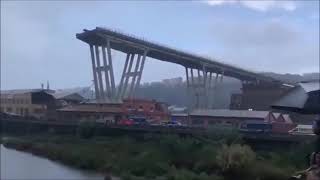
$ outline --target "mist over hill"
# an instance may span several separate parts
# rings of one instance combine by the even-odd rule
[[[186,82],[181,79],[183,78],[179,77],[178,78],[166,79],[159,82],[143,83],[137,91],[136,94],[137,97],[140,98],[154,99],[160,101],[165,102],[171,105],[186,106],[188,102],[187,93]],[[223,81],[222,83],[218,83],[215,94],[215,100],[213,106],[215,108],[229,108],[231,94],[236,93],[241,93],[241,88],[242,86],[240,81],[234,78],[224,77]],[[301,81],[305,81],[315,79],[319,79],[320,75],[319,73],[309,73],[301,75],[297,74],[280,74],[269,72],[265,72],[261,74],[263,74],[288,83],[296,83]]]
[[[142,84],[137,90],[135,94],[136,98],[154,99],[158,101],[165,102],[170,105],[187,106],[188,103],[186,83],[181,76],[176,78],[166,79],[156,82],[151,82]],[[222,83],[218,83],[215,94],[214,98],[214,102],[211,106],[215,108],[229,108],[231,94],[236,93],[241,93],[241,88],[242,86],[240,81],[234,78],[224,77]],[[301,75],[297,74],[280,74],[268,72],[265,72],[264,75],[272,77],[283,81],[289,83],[296,83],[301,81],[305,81],[315,79],[319,79],[320,75],[319,73],[309,73]],[[88,90],[88,86],[81,91],[76,88],[72,88],[77,90],[77,92],[87,99],[94,99],[94,90]]]
[[[174,78],[173,81],[168,80],[164,80],[160,82],[145,83],[141,85],[136,94],[137,98],[144,98],[153,99],[164,102],[168,103],[170,105],[187,106],[188,102],[187,93],[187,86],[185,81],[182,81],[182,78]],[[236,93],[241,93],[241,81],[231,78],[225,77],[222,83],[218,83],[215,94],[214,98],[215,100],[213,106],[215,108],[229,108],[231,94]],[[177,79],[181,79],[178,82]]]
[[[303,81],[313,80],[316,79],[320,79],[320,73],[316,72],[312,73],[306,73],[302,75],[296,74],[287,74],[289,73],[284,74],[280,74],[269,72],[265,72],[261,74],[263,74],[270,77],[280,80],[281,80],[288,83],[295,83]]]

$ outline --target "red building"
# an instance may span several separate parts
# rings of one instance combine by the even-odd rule
[[[156,100],[138,99],[124,99],[123,101],[122,108],[123,114],[128,117],[131,116],[135,116],[144,117],[149,121],[165,121],[169,119],[169,113],[167,104],[155,101]]]
[[[296,124],[293,123],[289,115],[288,114],[274,113],[273,112],[274,118],[274,119],[269,122],[272,124],[272,132],[275,133],[283,133],[287,134],[288,132],[289,131],[296,127]]]

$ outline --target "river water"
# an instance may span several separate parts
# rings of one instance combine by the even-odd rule
[[[0,155],[1,160],[0,173],[0,179],[3,180],[90,180],[103,180],[103,176],[99,174],[96,174],[75,169],[50,160],[44,158],[38,157],[29,153],[22,152],[6,148],[2,144],[0,147]]]

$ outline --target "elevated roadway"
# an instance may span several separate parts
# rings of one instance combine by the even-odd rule
[[[273,82],[278,83],[279,81],[261,74],[223,63],[214,59],[204,57],[175,49],[139,38],[129,35],[108,29],[99,27],[94,28],[96,29],[90,30],[84,30],[84,32],[76,34],[77,38],[89,44],[97,46],[107,46],[107,42],[110,41],[111,48],[122,52],[127,53],[141,54],[145,50],[147,50],[147,56],[159,60],[179,64],[187,68],[200,69],[202,70],[205,65],[205,67],[207,72],[210,72],[222,74],[226,76],[233,77],[240,80],[247,81],[256,81]]]

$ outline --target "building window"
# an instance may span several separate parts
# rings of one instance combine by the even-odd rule
[[[28,116],[29,115],[29,111],[26,107],[24,110],[25,116]]]
[[[35,113],[43,113],[43,110],[39,108],[36,108],[32,111]]]
[[[7,107],[7,112],[12,112],[12,108],[11,107]]]

